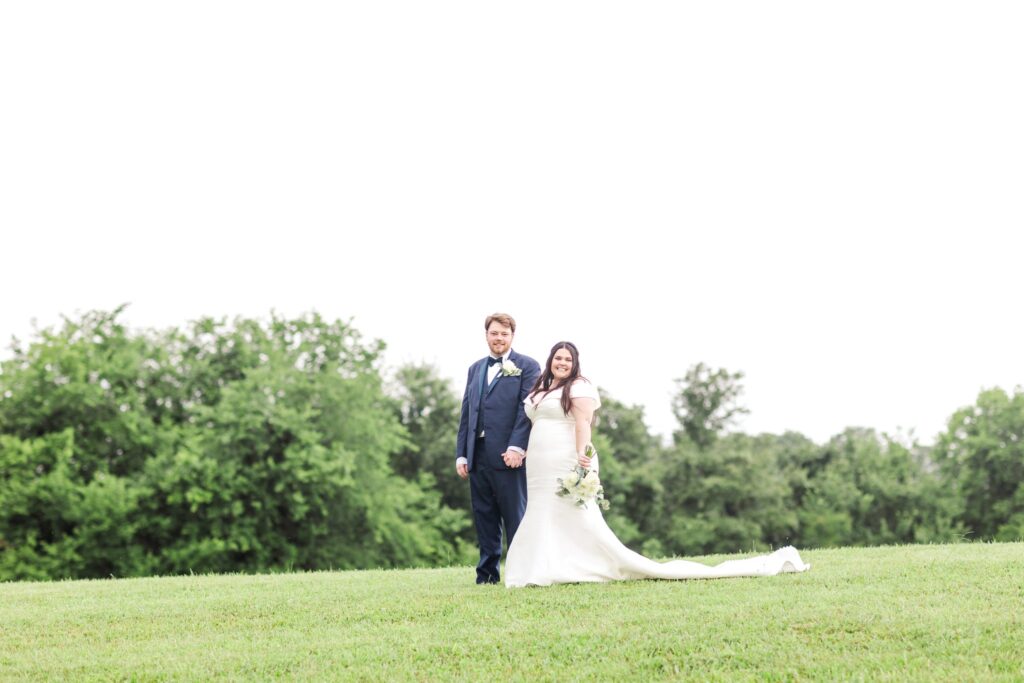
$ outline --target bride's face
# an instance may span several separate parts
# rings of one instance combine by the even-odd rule
[[[559,381],[566,379],[571,373],[573,366],[573,359],[570,351],[564,347],[556,351],[552,359],[551,366],[551,371],[555,379]]]

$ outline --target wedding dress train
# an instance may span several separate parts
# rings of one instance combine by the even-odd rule
[[[795,548],[788,546],[767,555],[728,561],[712,566],[686,560],[655,562],[631,550],[621,543],[605,522],[600,509],[593,503],[581,509],[568,499],[556,495],[556,480],[567,475],[576,463],[574,420],[563,413],[560,402],[561,390],[546,395],[536,404],[526,399],[526,412],[533,423],[527,454],[527,508],[508,553],[505,569],[505,582],[507,587],[544,586],[557,583],[594,582],[634,579],[685,579],[766,576],[787,572],[801,572],[809,569]],[[599,404],[598,391],[588,382],[578,379],[571,388],[571,396],[592,398]]]

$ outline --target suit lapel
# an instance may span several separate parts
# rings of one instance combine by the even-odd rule
[[[478,391],[477,395],[478,399],[482,399],[487,389],[486,383],[487,369],[488,366],[486,358],[479,363],[478,376],[476,384]]]

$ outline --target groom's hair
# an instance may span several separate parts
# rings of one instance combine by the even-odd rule
[[[492,322],[497,322],[502,325],[510,328],[513,334],[515,333],[516,325],[515,320],[510,315],[503,313],[495,313],[488,316],[485,321],[485,331],[488,330]]]

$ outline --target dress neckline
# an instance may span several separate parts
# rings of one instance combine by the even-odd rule
[[[542,394],[533,394],[529,398],[530,403],[535,406],[546,400],[550,397],[556,395],[556,391],[557,392],[564,387],[561,383],[555,387],[548,390]],[[539,395],[542,397],[538,400],[534,400],[537,395]]]

